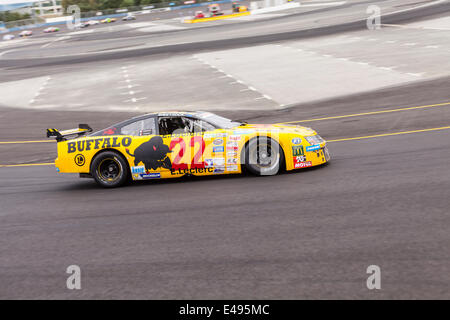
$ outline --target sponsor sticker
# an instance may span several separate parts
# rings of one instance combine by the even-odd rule
[[[312,166],[312,162],[311,161],[303,162],[295,162],[295,159],[294,162],[294,167],[295,169],[302,168],[310,167]]]
[[[295,161],[298,162],[302,162],[306,161],[306,156],[302,155],[304,156],[298,156],[294,158],[296,158]]]
[[[205,159],[205,166],[206,168],[210,168],[214,166],[214,160],[212,159]]]
[[[232,166],[227,166],[226,170],[230,172],[237,171],[239,171],[239,169],[237,165],[230,165]]]
[[[227,138],[232,141],[239,141],[241,140],[241,136],[237,135],[231,135]]]
[[[237,130],[233,131],[234,136],[235,135],[250,134],[254,133],[255,131],[256,130],[252,130],[246,129],[248,130],[243,129],[241,130]]]
[[[225,171],[225,167],[217,167],[215,168],[213,173],[218,174],[224,173]]]
[[[213,153],[223,153],[224,151],[224,147],[222,146],[216,146],[214,147],[213,148]]]
[[[214,140],[213,143],[215,145],[222,145],[224,141],[223,140],[223,139],[218,138]]]
[[[159,113],[158,116],[162,117],[163,116],[180,117],[191,117],[191,115],[187,113],[181,112],[182,113],[174,112],[170,112],[166,113],[162,112],[163,113]]]
[[[228,151],[227,153],[227,157],[236,157],[237,156],[237,152],[235,151]]]
[[[308,146],[306,147],[306,151],[308,152],[315,151],[320,149],[320,145],[318,144],[310,146]]]
[[[302,140],[299,138],[293,138],[291,142],[292,142],[293,145],[297,145],[301,144]]]
[[[150,173],[148,174],[141,174],[139,175],[143,178],[141,179],[157,179],[161,178],[161,177],[160,173]]]
[[[304,155],[304,151],[303,146],[292,146],[292,150],[294,158],[295,156],[299,156]]]
[[[133,166],[135,167],[131,167],[132,174],[136,174],[145,173],[145,166]]]
[[[237,141],[227,141],[227,146],[238,146],[239,145]]]
[[[76,165],[81,166],[83,166],[85,163],[85,157],[81,154],[77,154],[74,159],[76,164]]]
[[[211,138],[223,138],[227,136],[227,133],[223,132],[216,132],[214,133],[206,133],[202,136],[206,139]]]
[[[227,146],[227,151],[236,151],[240,148],[238,146]]]
[[[224,166],[225,162],[225,159],[223,158],[215,158],[213,162],[214,166],[217,167]]]
[[[210,173],[214,172],[214,170],[211,166],[211,168],[206,168],[199,168],[181,169],[171,169],[171,171],[170,171],[172,175],[178,175],[191,174],[206,173]]]
[[[216,132],[216,137],[221,138],[227,137],[227,133],[225,132],[218,132],[217,134]]]
[[[238,159],[236,158],[228,158],[227,160],[227,164],[236,165],[238,163]]]

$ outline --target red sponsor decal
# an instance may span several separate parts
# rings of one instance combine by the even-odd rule
[[[294,167],[295,169],[302,168],[310,167],[312,166],[312,162],[311,161],[307,161],[303,162],[299,161],[298,157],[294,157]]]

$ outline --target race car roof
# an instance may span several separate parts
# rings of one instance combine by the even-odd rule
[[[164,116],[189,116],[189,115],[193,116],[198,115],[202,113],[206,113],[203,111],[168,111],[164,112],[156,112],[148,113],[146,114],[133,117],[132,119],[143,117],[151,115]]]

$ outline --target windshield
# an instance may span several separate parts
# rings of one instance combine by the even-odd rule
[[[242,125],[243,123],[231,120],[208,112],[199,112],[198,115],[199,118],[204,120],[216,126],[217,127],[224,129],[228,129],[236,127]]]

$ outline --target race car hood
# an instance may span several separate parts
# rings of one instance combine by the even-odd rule
[[[276,124],[247,124],[242,126],[236,127],[243,130],[248,129],[261,130],[268,131],[266,130],[271,130],[289,133],[289,132],[298,134],[304,136],[308,136],[317,134],[316,133],[313,129],[306,127],[305,127],[298,125]]]

